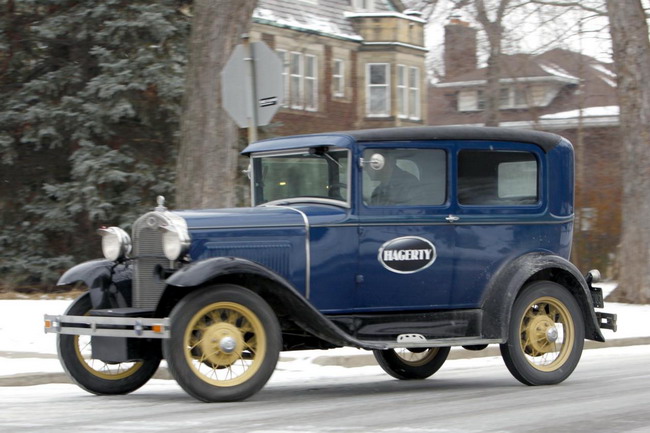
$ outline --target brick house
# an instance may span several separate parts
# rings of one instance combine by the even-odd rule
[[[267,135],[283,135],[363,128],[419,125],[426,115],[427,93],[425,63],[424,22],[417,12],[407,10],[400,1],[390,0],[259,0],[253,19],[251,40],[263,40],[278,53],[284,64],[283,78],[285,90],[283,107],[274,118],[271,127],[265,128]]]
[[[615,257],[620,236],[620,197],[622,193],[616,79],[612,65],[582,54],[563,49],[553,49],[537,55],[526,54],[504,55],[500,83],[500,127],[539,129],[557,133],[566,137],[574,144],[576,152],[576,216],[574,253],[572,258],[581,269],[600,268],[606,276],[613,277]],[[429,89],[429,110],[427,123],[434,125],[484,124],[486,68],[478,66],[476,51],[476,30],[461,20],[453,19],[445,28],[445,76]]]

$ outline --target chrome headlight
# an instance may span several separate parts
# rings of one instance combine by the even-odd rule
[[[178,259],[188,251],[190,244],[190,238],[185,226],[180,224],[172,224],[174,225],[163,226],[159,228],[163,231],[162,241],[163,251],[167,259],[174,261]]]
[[[98,234],[102,237],[102,247],[103,253],[106,259],[114,261],[125,258],[131,251],[132,247],[131,238],[125,231],[118,227],[113,226],[108,228],[102,228],[98,230]]]

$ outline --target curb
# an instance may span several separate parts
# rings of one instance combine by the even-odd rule
[[[0,387],[23,386],[29,386],[45,384],[68,384],[73,383],[64,372],[59,373],[29,373],[0,377]],[[318,356],[311,361],[315,364],[322,366],[339,366],[347,368],[353,368],[378,365],[372,353],[368,352],[357,355],[339,356]],[[610,340],[603,343],[587,340],[584,347],[585,350],[600,349],[615,347],[622,347],[642,345],[650,345],[650,337],[632,337]],[[449,355],[448,360],[481,358],[500,356],[500,351],[498,345],[491,345],[480,351],[471,351],[460,348],[453,348]],[[7,353],[0,353],[1,356],[16,358],[42,358],[46,359],[57,358],[57,355],[47,355],[23,352],[11,352]],[[160,367],[153,378],[167,380],[173,379],[166,367]],[[281,361],[290,359],[281,357]]]

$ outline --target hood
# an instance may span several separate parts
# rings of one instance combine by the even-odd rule
[[[237,208],[173,211],[173,213],[183,218],[186,222],[189,230],[232,228],[288,226],[303,226],[308,222],[310,226],[314,225],[342,223],[348,219],[350,210],[333,206],[308,204],[295,204],[290,206],[263,206],[244,208]]]

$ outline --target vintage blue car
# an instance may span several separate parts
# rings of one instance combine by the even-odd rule
[[[567,379],[578,363],[585,339],[604,341],[601,328],[616,329],[616,315],[593,311],[603,306],[602,290],[591,285],[599,278],[597,270],[584,276],[569,262],[574,222],[574,159],[572,145],[561,136],[540,132],[493,128],[417,127],[316,134],[265,140],[250,145],[242,152],[250,157],[252,208],[169,211],[160,197],[157,207],[134,222],[131,236],[117,226],[99,229],[105,258],[76,265],[61,277],[59,285],[84,282],[89,288],[62,316],[45,316],[46,331],[58,334],[58,354],[67,373],[81,387],[94,394],[130,393],[149,381],[164,357],[175,380],[191,395],[205,402],[243,400],[260,390],[271,376],[281,351],[350,346],[373,351],[380,366],[397,379],[424,379],[438,371],[453,345],[476,351],[498,343],[506,365],[515,378],[527,385],[555,384]]]

